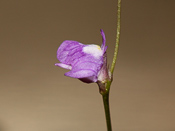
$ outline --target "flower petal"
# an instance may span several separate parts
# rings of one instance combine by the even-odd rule
[[[67,40],[63,42],[60,46],[57,51],[57,58],[61,63],[68,64],[68,65],[72,63],[74,60],[74,59],[78,59],[76,58],[83,56],[82,49],[85,45],[82,44],[76,41]]]
[[[100,30],[102,37],[102,43],[101,48],[105,54],[107,47],[106,45],[105,47],[106,40],[104,31],[101,29]]]
[[[97,74],[98,70],[101,68],[100,65],[94,64],[96,63],[88,62],[78,62],[75,66],[74,64],[72,71],[85,70],[91,70]]]
[[[84,82],[88,83],[97,82],[97,77],[96,73],[92,70],[88,69],[90,70],[75,70],[77,71],[72,70],[66,73],[65,72],[65,76],[67,76],[80,79],[81,80]]]
[[[92,44],[90,45],[86,45],[88,46],[83,47],[83,52],[87,54],[91,54],[93,56],[97,59],[98,59],[103,56],[103,50],[101,50],[100,46]]]
[[[61,63],[56,63],[55,66],[57,66],[67,69],[71,70],[72,68],[72,66]]]

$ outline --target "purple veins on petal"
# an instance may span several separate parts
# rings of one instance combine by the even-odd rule
[[[91,70],[95,72],[96,74],[99,69],[99,66],[102,66],[100,65],[98,65],[92,62],[88,62],[84,61],[86,62],[79,62],[75,65],[74,65],[72,70]]]
[[[77,52],[78,54],[79,52],[78,56],[83,55],[81,54],[80,53],[80,52],[82,49],[84,45],[76,41],[67,40],[63,42],[60,46],[57,51],[57,59],[61,62],[66,64],[70,64],[72,61],[68,60],[73,57],[71,56],[72,54]]]

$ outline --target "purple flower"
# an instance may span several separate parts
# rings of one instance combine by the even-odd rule
[[[101,81],[101,82],[105,81],[108,77],[108,73],[106,59],[106,52],[107,46],[105,46],[106,38],[105,40],[105,35],[102,29],[101,31],[102,39],[102,43],[101,47],[97,45],[92,44],[88,45],[85,45],[81,43],[76,41],[68,40],[64,41],[60,46],[57,51],[57,59],[62,63],[57,63],[54,65],[70,70],[69,72],[65,73],[65,76],[70,76],[68,77],[76,78],[86,83],[91,83]]]

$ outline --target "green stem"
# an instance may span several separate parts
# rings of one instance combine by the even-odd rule
[[[107,131],[112,131],[111,122],[110,114],[109,103],[109,93],[102,95],[103,97],[103,102],[105,111],[106,121],[107,127]]]
[[[110,87],[112,82],[112,77],[111,80],[108,80],[106,84],[105,91],[103,92],[101,92],[101,94],[103,98],[103,102],[105,111],[106,121],[107,127],[107,131],[112,131],[111,120],[110,116],[109,101],[109,95]],[[118,0],[118,4],[117,17],[117,27],[116,42],[115,49],[112,63],[110,71],[111,73],[111,78],[113,75],[113,74],[117,58],[119,44],[120,36],[120,19],[121,15],[120,17],[121,13],[121,0]]]
[[[111,71],[110,69],[111,72],[111,75],[113,75],[114,70],[117,58],[119,44],[120,36],[120,25],[121,11],[121,0],[118,0],[118,4],[117,17],[117,27],[116,42],[115,49],[112,63],[111,67]]]

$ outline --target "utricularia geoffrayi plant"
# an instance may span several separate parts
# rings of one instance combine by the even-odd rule
[[[104,106],[106,118],[107,127],[107,131],[112,131],[110,115],[109,104],[109,95],[110,87],[112,82],[114,69],[116,62],[118,52],[118,48],[120,35],[120,12],[121,0],[118,0],[118,10],[117,17],[118,15],[117,24],[117,28],[116,43],[115,48],[114,55],[111,67],[112,68],[108,69],[107,64],[107,50],[105,34],[101,28],[102,42],[102,43],[101,47],[97,45],[92,44],[88,45],[85,45],[77,41],[67,40],[64,41],[60,46],[57,51],[57,59],[62,63],[57,63],[54,65],[70,70],[69,72],[65,73],[65,76],[76,78],[86,83],[97,83],[99,88],[100,94],[102,95],[103,99]]]

